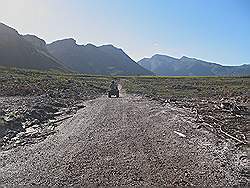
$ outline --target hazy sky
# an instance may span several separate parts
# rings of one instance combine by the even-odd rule
[[[234,65],[246,63],[250,64],[250,0],[0,0],[0,21],[16,29],[22,34],[31,33],[49,42],[59,39],[72,37],[76,39],[78,44],[83,44],[92,43],[96,45],[108,44],[109,43],[121,48],[135,60],[139,60],[144,57],[149,57],[156,53],[164,54],[176,57],[180,57],[184,55],[198,58],[227,65]]]

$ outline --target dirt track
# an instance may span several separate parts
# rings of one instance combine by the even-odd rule
[[[57,128],[57,133],[48,137],[45,141],[33,145],[21,147],[0,153],[0,185],[12,186],[17,185],[76,186],[96,185],[105,186],[135,185],[200,186],[227,186],[236,185],[245,182],[239,176],[241,166],[239,159],[243,154],[234,152],[232,146],[229,142],[222,142],[214,135],[204,129],[196,129],[190,112],[168,105],[164,106],[141,97],[122,94],[120,99],[115,98],[109,99],[105,96],[85,103],[87,107],[79,111],[73,118],[66,121]],[[175,132],[183,133],[186,137],[182,137]]]

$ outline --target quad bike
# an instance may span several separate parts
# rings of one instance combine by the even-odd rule
[[[111,98],[113,96],[117,96],[115,97],[119,98],[119,90],[117,89],[112,89],[108,91],[108,97]]]

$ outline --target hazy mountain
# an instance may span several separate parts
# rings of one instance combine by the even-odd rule
[[[15,30],[1,23],[0,24],[0,66],[30,69],[47,70],[73,71],[86,74],[107,75],[154,75],[154,73],[158,75],[181,76],[239,76],[250,75],[250,65],[234,66],[223,66],[215,63],[211,63],[193,58],[183,57],[179,59],[162,55],[155,55],[151,58],[145,58],[138,62],[138,64],[134,61],[121,49],[119,49],[111,45],[95,46],[91,44],[83,45],[78,45],[74,39],[67,39],[56,41],[51,44],[48,44],[43,40],[33,35],[21,35]]]
[[[50,53],[62,62],[66,66],[77,72],[88,74],[105,75],[153,75],[153,73],[145,69],[139,65],[134,61],[125,53],[121,50],[111,45],[106,45],[98,47],[91,44],[83,45],[78,45],[74,39],[66,39],[60,40],[47,45],[47,48]]]
[[[163,55],[159,55],[157,54],[150,58],[145,58],[139,61],[138,64],[139,64],[145,68],[157,74],[157,75],[168,76],[243,76],[250,75],[250,65],[234,66],[223,66],[219,64],[207,62],[193,58],[189,58],[184,56],[183,57],[179,59]]]
[[[47,54],[40,49],[32,44],[32,43],[28,40],[32,38],[28,36],[22,36],[15,30],[9,27],[4,24],[0,23],[0,66],[9,67],[22,68],[26,69],[49,70],[59,70],[66,71],[66,68],[61,64],[47,52]],[[40,45],[45,47],[43,41]]]

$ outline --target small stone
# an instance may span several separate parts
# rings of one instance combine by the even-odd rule
[[[30,127],[26,129],[26,133],[34,133],[39,132],[32,127]]]
[[[16,139],[15,144],[20,144],[21,142],[21,140],[17,140]]]
[[[35,129],[36,129],[40,127],[38,124],[36,124],[31,127]]]

